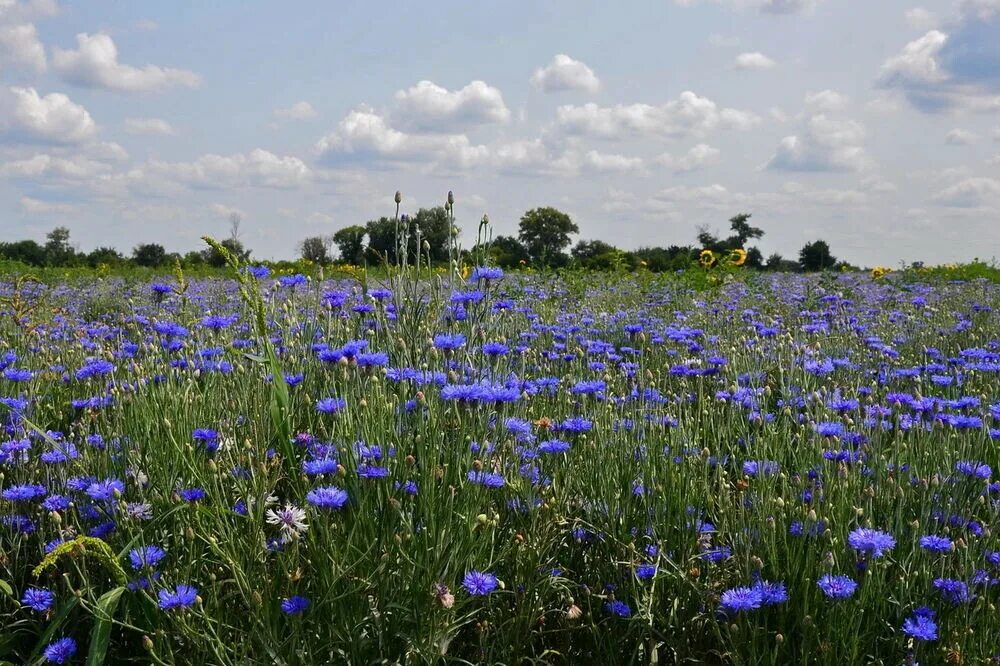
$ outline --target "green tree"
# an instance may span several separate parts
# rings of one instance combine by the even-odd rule
[[[622,265],[625,253],[608,243],[600,240],[580,240],[571,251],[572,257],[584,268],[596,270],[608,270]]]
[[[489,254],[491,263],[502,268],[514,268],[526,264],[530,259],[525,247],[516,237],[500,235],[493,238],[490,244]],[[478,248],[473,248],[474,254]]]
[[[99,247],[87,254],[86,261],[88,266],[95,268],[102,264],[110,266],[118,266],[122,264],[125,259],[115,248],[107,247]]]
[[[39,267],[44,265],[46,261],[46,249],[34,240],[21,240],[23,241],[8,242],[0,243],[0,257],[12,261],[17,261],[32,266]]]
[[[397,263],[396,233],[399,223],[395,218],[381,217],[376,220],[372,220],[366,223],[365,230],[368,236],[368,248],[369,260],[376,264],[384,260],[391,264]]]
[[[147,243],[136,246],[132,252],[132,260],[139,266],[155,268],[166,264],[166,252],[164,246],[154,243]]]
[[[358,265],[364,262],[364,237],[366,233],[366,227],[359,225],[352,225],[343,228],[334,233],[332,237],[333,244],[337,246],[340,262]]]
[[[837,262],[836,258],[831,254],[828,244],[822,240],[818,240],[807,244],[800,250],[799,259],[799,265],[803,271],[819,271],[833,267]]]
[[[224,240],[219,243],[242,262],[248,261],[252,252],[244,247],[243,243],[236,238],[231,237]],[[202,251],[203,261],[214,268],[223,268],[227,263],[225,259],[219,251],[212,246]]]
[[[46,242],[44,247],[46,256],[46,264],[53,266],[63,266],[70,265],[75,257],[75,251],[70,242],[70,230],[66,227],[59,226],[49,232],[46,237]]]
[[[325,265],[331,262],[328,251],[329,241],[322,237],[316,236],[304,239],[300,244],[300,256],[307,261],[321,265]]]
[[[551,207],[542,207],[529,210],[521,217],[519,227],[519,239],[525,247],[533,263],[543,266],[556,266],[564,264],[567,259],[564,253],[565,248],[571,244],[571,235],[578,233],[579,229],[567,214]]]
[[[448,229],[450,222],[448,214],[444,207],[439,206],[427,209],[421,208],[415,215],[408,219],[409,242],[408,244],[409,260],[413,261],[417,252],[416,239],[418,228],[422,244],[424,240],[428,243],[431,260],[437,262],[446,262],[448,258],[448,248],[449,236]],[[458,230],[454,229],[454,235],[458,236]]]

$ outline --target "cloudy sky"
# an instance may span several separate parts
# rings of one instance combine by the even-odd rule
[[[550,204],[570,213],[585,236],[627,247],[692,243],[699,224],[723,231],[730,216],[747,211],[766,232],[761,250],[793,256],[807,240],[825,238],[836,255],[862,265],[947,261],[1000,254],[1000,0],[667,0],[613,3],[578,0],[515,2],[123,2],[104,0],[0,0],[0,237],[41,239],[54,225],[67,225],[81,250],[111,244],[124,251],[145,240],[179,251],[198,248],[200,234],[225,235],[232,210],[243,217],[243,238],[259,258],[292,257],[298,240],[393,212],[392,193],[402,190],[405,210],[439,204],[452,189],[468,246],[481,214],[488,212],[499,233],[515,233],[519,215],[528,208]]]

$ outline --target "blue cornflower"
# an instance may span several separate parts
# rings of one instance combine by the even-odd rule
[[[632,610],[628,604],[620,600],[613,600],[606,603],[605,607],[608,612],[616,616],[624,618],[630,617]]]
[[[193,488],[182,489],[178,489],[177,493],[179,497],[188,502],[196,502],[205,498],[206,494],[205,490],[199,487],[191,487]]]
[[[158,592],[158,604],[161,609],[168,610],[190,607],[195,603],[198,592],[197,588],[187,584],[180,584],[172,591],[167,589],[163,589]]]
[[[502,475],[484,471],[475,471],[473,470],[468,472],[467,477],[469,481],[490,488],[499,488],[505,486],[505,481]]]
[[[937,639],[937,625],[932,616],[924,614],[915,614],[904,621],[902,629],[904,633],[919,640],[930,641]]]
[[[303,613],[309,606],[311,602],[307,597],[296,595],[285,599],[281,603],[281,610],[286,614],[291,615]]]
[[[971,601],[973,597],[970,593],[968,585],[964,582],[956,579],[938,578],[933,581],[933,587],[945,600],[955,605],[957,605]]]
[[[328,414],[335,414],[343,409],[347,406],[346,400],[342,398],[329,397],[320,400],[316,402],[316,410],[321,413]]]
[[[878,530],[867,528],[857,528],[850,533],[848,537],[848,544],[858,552],[866,554],[874,558],[881,557],[885,552],[894,548],[896,542],[891,534]]]
[[[478,266],[472,272],[468,280],[471,283],[477,282],[481,280],[494,281],[502,279],[504,277],[504,273],[502,269],[498,267]]]
[[[753,589],[761,595],[761,601],[762,605],[774,605],[788,601],[788,595],[787,590],[784,584],[779,582],[777,583],[765,581],[758,581],[753,585]]]
[[[495,575],[487,572],[482,572],[471,570],[465,574],[463,581],[463,586],[470,595],[475,596],[488,596],[498,585],[498,581]]]
[[[13,502],[22,501],[33,501],[46,495],[47,491],[45,486],[34,484],[24,484],[20,485],[16,485],[6,488],[0,496],[5,500]]]
[[[817,583],[820,588],[827,597],[833,599],[844,599],[852,597],[857,587],[857,583],[848,576],[826,574],[819,579]]]
[[[654,577],[657,571],[657,566],[650,564],[643,564],[636,567],[635,573],[637,578],[641,580],[648,580]]]
[[[345,505],[349,498],[348,494],[346,491],[334,486],[328,486],[326,487],[319,487],[309,491],[306,497],[307,502],[319,508],[332,509],[340,509]]]
[[[99,501],[111,501],[125,492],[125,483],[119,479],[109,478],[102,481],[96,481],[89,484],[86,489],[86,494],[93,499]]]
[[[721,597],[721,604],[724,609],[730,612],[740,612],[759,609],[764,601],[762,591],[754,587],[739,587],[724,591]]]
[[[71,660],[77,651],[77,644],[75,640],[68,637],[64,637],[49,644],[43,651],[43,655],[47,662],[58,664],[63,664]]]
[[[20,602],[38,613],[43,613],[51,609],[55,602],[55,595],[49,590],[42,588],[29,588],[24,593]]]
[[[156,568],[161,561],[166,557],[166,552],[158,546],[154,545],[147,545],[131,550],[129,554],[130,562],[133,569],[137,571],[145,567],[151,568]]]
[[[920,538],[919,543],[921,547],[932,552],[944,553],[952,551],[953,543],[951,539],[947,537],[935,535],[925,535]]]
[[[302,466],[302,472],[309,476],[312,476],[335,473],[338,468],[338,460],[330,458],[324,458],[320,459],[303,461]]]
[[[442,333],[434,336],[433,343],[436,348],[443,350],[452,350],[457,349],[465,345],[466,339],[464,335],[460,333],[450,334]]]
[[[550,454],[559,454],[564,453],[570,450],[571,446],[568,442],[556,439],[552,439],[544,441],[538,446],[538,450],[543,453]]]

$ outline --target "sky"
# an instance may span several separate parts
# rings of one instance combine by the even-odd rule
[[[488,213],[496,234],[514,234],[523,211],[549,205],[569,213],[585,239],[600,239],[624,248],[693,243],[699,226],[725,234],[731,216],[746,211],[765,232],[759,249],[793,258],[804,243],[822,237],[836,256],[862,266],[952,262],[1000,253],[1000,0],[667,0],[613,3],[584,0],[379,2],[0,0],[0,239],[43,238],[54,226],[67,226],[81,251],[111,245],[126,253],[140,242],[156,242],[175,252],[201,248],[201,235],[226,236],[233,211],[241,216],[241,239],[258,258],[292,258],[301,239],[394,213],[393,193],[403,192],[403,213],[442,204],[451,189],[464,245],[473,245],[479,219]]]

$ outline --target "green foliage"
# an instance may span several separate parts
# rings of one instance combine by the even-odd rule
[[[533,265],[541,267],[558,267],[568,263],[563,251],[571,244],[571,235],[578,233],[579,229],[567,214],[551,207],[540,207],[528,211],[521,217],[519,225],[519,240],[524,245]]]
[[[132,254],[133,260],[138,266],[154,268],[162,266],[167,263],[167,254],[163,246],[155,243],[145,243],[135,247]],[[201,256],[199,253],[199,260]]]
[[[316,264],[323,265],[330,263],[328,248],[330,241],[319,236],[305,238],[300,244],[299,248],[301,258],[305,260]]]
[[[366,232],[366,227],[359,225],[352,225],[341,229],[332,235],[332,241],[338,247],[339,260],[343,263],[358,265],[364,264],[364,239]]]
[[[808,272],[813,272],[833,268],[837,262],[836,258],[832,255],[828,244],[822,240],[818,240],[806,244],[800,251],[799,258],[799,265],[802,270]]]

